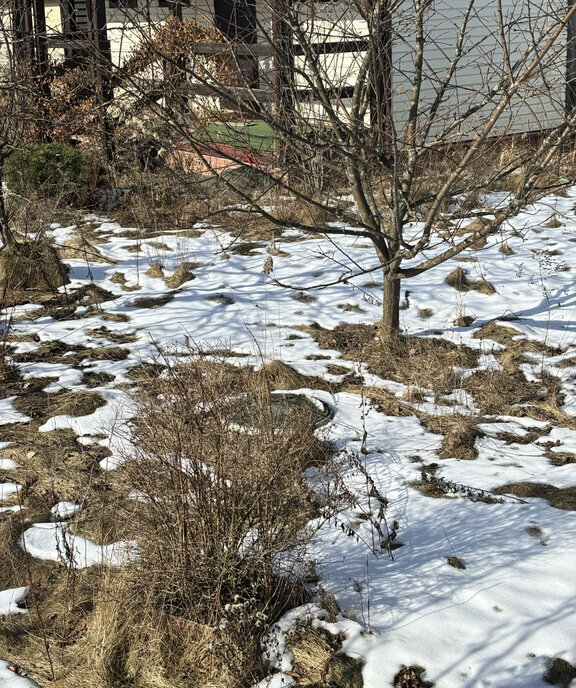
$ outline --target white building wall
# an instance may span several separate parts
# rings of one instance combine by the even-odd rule
[[[509,54],[509,64],[514,65],[519,59],[532,60],[547,29],[556,23],[564,10],[564,4],[558,0],[473,0],[473,9],[462,46],[463,55],[440,114],[430,132],[432,139],[448,127],[449,131],[443,142],[469,137],[486,122],[495,105],[490,104],[462,125],[453,126],[466,109],[475,105],[508,68],[504,55]],[[497,135],[535,131],[556,126],[563,121],[565,93],[565,32],[557,43],[560,47],[552,59],[546,59],[530,80],[524,84],[492,133]],[[425,126],[429,110],[452,59],[465,8],[464,0],[432,0],[426,12],[426,37],[424,79],[418,115],[419,127]],[[400,139],[405,131],[411,96],[415,34],[413,0],[406,0],[395,14],[393,23],[392,72],[392,97],[394,122]],[[347,0],[299,3],[301,27],[315,42],[350,41],[367,37],[369,28]],[[158,0],[139,0],[137,9],[112,7],[107,0],[108,33],[114,63],[121,64],[140,41],[168,16],[168,8],[160,7]],[[333,87],[353,87],[363,53],[348,52],[323,54],[319,60],[319,70]],[[213,26],[213,0],[192,0],[191,6],[184,9],[184,17]],[[271,16],[266,3],[260,1],[257,6],[260,42],[273,45]],[[60,32],[61,22],[58,0],[47,0],[46,13],[49,32]],[[261,86],[270,88],[274,85],[273,62],[272,58],[261,58],[262,75]],[[321,106],[310,101],[302,105],[302,112],[316,120],[327,119]],[[296,58],[296,69],[309,74],[311,70],[303,55]],[[350,99],[339,100],[337,107],[340,116],[347,117]],[[305,76],[296,75],[296,87],[307,87]],[[62,49],[54,49],[51,55],[55,60],[63,55]]]
[[[470,16],[462,45],[462,56],[443,101],[443,105],[430,131],[430,138],[438,137],[448,128],[444,142],[468,139],[485,124],[502,94],[459,125],[454,124],[469,108],[477,106],[487,93],[511,67],[516,76],[524,71],[518,63],[529,64],[546,41],[546,32],[560,20],[565,5],[557,0],[472,0]],[[561,32],[554,53],[548,54],[531,79],[525,82],[494,129],[492,136],[536,131],[557,126],[564,120],[566,31]],[[420,131],[425,125],[433,102],[455,56],[457,41],[467,4],[466,0],[431,0],[425,15],[424,70],[418,117]],[[392,38],[393,43],[391,60],[393,117],[398,136],[401,140],[406,127],[412,94],[416,40],[414,2],[405,2],[394,12]],[[368,36],[368,24],[349,10],[350,3],[341,1],[313,5],[313,16],[303,23],[315,41],[352,40]],[[329,81],[336,86],[353,86],[363,54],[346,53],[338,55],[321,55],[319,62]],[[305,59],[297,58],[297,68],[305,70]],[[313,107],[318,119],[324,119],[321,107]],[[350,101],[344,101],[340,106],[344,116]],[[305,80],[299,77],[298,83],[303,85]],[[303,5],[309,13],[311,5]]]
[[[556,25],[564,9],[563,3],[541,0],[503,0],[499,3],[488,0],[475,1],[462,44],[463,55],[442,109],[443,115],[431,132],[438,137],[445,126],[451,127],[470,108],[478,105],[490,89],[511,72],[518,78],[546,43],[547,30]],[[536,131],[557,126],[564,120],[566,31],[561,32],[554,51],[547,54],[531,79],[524,84],[505,111],[493,133],[497,135]],[[466,5],[459,0],[435,0],[426,14],[426,40],[424,78],[418,123],[424,125],[430,108],[453,59]],[[393,108],[394,120],[399,131],[405,129],[411,96],[414,66],[415,34],[413,11],[406,6],[396,19],[394,27],[395,39],[392,56],[393,82]],[[450,131],[449,139],[461,139],[472,135],[484,125],[502,96],[496,95],[493,102]]]

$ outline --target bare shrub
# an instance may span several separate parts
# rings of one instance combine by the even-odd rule
[[[126,629],[123,642],[129,644],[114,661],[125,658],[116,675],[136,678],[150,658],[129,647],[162,646],[170,635],[186,636],[177,661],[159,651],[155,657],[165,676],[174,678],[174,671],[197,672],[197,643],[202,643],[214,666],[226,666],[230,676],[217,685],[243,685],[259,674],[258,638],[268,623],[282,611],[306,599],[307,587],[315,571],[306,551],[312,532],[308,524],[314,513],[303,474],[305,468],[327,462],[331,448],[314,436],[316,417],[308,403],[286,403],[279,408],[276,395],[272,395],[264,376],[198,355],[183,365],[168,364],[162,376],[147,378],[138,390],[132,449],[122,471],[138,502],[135,515],[141,558],[126,573],[132,593],[122,604],[135,607],[126,611],[150,619],[138,633]],[[114,627],[126,616],[119,613],[117,621],[106,621]],[[109,667],[115,664],[109,657],[105,660]]]

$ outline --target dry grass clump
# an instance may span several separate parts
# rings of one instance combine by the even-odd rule
[[[403,383],[410,386],[431,389],[440,393],[449,393],[461,385],[453,368],[469,368],[477,366],[478,352],[464,345],[457,345],[443,339],[425,338],[405,338],[392,345],[384,346],[378,338],[376,326],[349,324],[342,324],[329,331],[317,325],[301,328],[312,335],[321,348],[332,349],[342,352],[344,358],[365,363],[369,371],[381,377]]]
[[[524,415],[526,408],[521,405],[541,402],[547,395],[546,387],[543,383],[528,381],[521,370],[497,370],[493,371],[476,371],[462,382],[463,387],[472,394],[483,414],[488,415]]]
[[[20,577],[15,586],[29,585],[30,590],[24,601],[29,613],[4,617],[0,626],[0,656],[12,658],[17,666],[22,667],[26,675],[35,680],[41,685],[52,685],[71,688],[96,687],[97,683],[86,682],[82,676],[74,682],[69,682],[70,670],[84,661],[84,638],[93,605],[94,596],[100,574],[98,567],[78,571],[50,562],[30,560],[28,565],[22,562],[17,572]],[[87,670],[83,668],[82,674],[87,675]]]
[[[107,402],[96,392],[78,390],[51,394],[40,391],[36,393],[27,393],[14,401],[14,407],[22,413],[33,418],[48,418],[60,415],[85,416],[93,413]]]
[[[191,230],[197,222],[207,216],[211,208],[210,201],[203,196],[193,183],[181,182],[174,173],[157,171],[153,175],[144,173],[126,180],[126,184],[131,187],[130,193],[122,196],[114,213],[115,220],[125,227],[135,227],[144,230],[148,236],[169,231]]]
[[[275,216],[283,223],[288,226],[294,225],[301,225],[321,229],[328,222],[333,222],[340,219],[339,213],[347,209],[347,205],[341,201],[329,204],[324,203],[325,198],[319,195],[316,199],[312,193],[308,202],[300,198],[280,196],[273,201]],[[306,195],[310,194],[309,189]]]
[[[445,283],[459,291],[464,292],[474,290],[489,295],[493,294],[497,291],[490,282],[484,279],[474,280],[470,279],[463,268],[458,266],[444,279]]]
[[[403,666],[399,672],[394,676],[394,688],[431,688],[435,685],[433,682],[425,680],[422,677],[425,672],[425,669],[419,666]]]
[[[0,520],[0,580],[2,583],[2,589],[6,589],[23,586],[22,575],[25,564],[25,555],[17,543],[21,532],[21,524],[19,515],[4,515]]]
[[[156,309],[165,305],[174,299],[174,293],[169,293],[154,297],[153,296],[147,297],[139,297],[126,304],[129,307]]]
[[[331,386],[324,379],[317,377],[307,376],[297,372],[295,369],[279,360],[274,360],[264,364],[256,374],[261,384],[269,385],[271,389],[280,390],[290,390],[304,388],[327,389]]]
[[[508,415],[526,417],[547,421],[553,420],[565,428],[576,428],[576,420],[563,410],[564,394],[560,378],[542,372],[538,381],[528,381],[522,372],[511,365],[505,365],[503,369],[494,371],[476,371],[462,382],[462,386],[471,393],[484,415]]]
[[[414,416],[414,409],[403,402],[397,397],[382,387],[352,385],[344,385],[344,391],[361,395],[368,397],[377,410],[385,415],[396,416]]]
[[[43,304],[42,308],[23,314],[16,319],[24,321],[31,320],[36,320],[43,317],[51,317],[56,320],[69,319],[75,319],[79,317],[89,317],[95,314],[107,319],[99,305],[104,302],[116,299],[116,295],[94,284],[88,284],[74,290],[63,293],[52,294],[36,292],[34,296],[35,301]],[[81,315],[76,314],[77,307],[86,305],[90,306],[83,310]],[[116,319],[126,316],[108,316]]]
[[[474,417],[468,417],[444,415],[438,416],[428,415],[420,418],[424,425],[433,433],[445,435],[438,456],[443,459],[454,458],[465,460],[472,460],[477,458],[478,452],[475,446],[476,439],[484,435],[477,426],[482,420]]]
[[[506,346],[515,345],[521,340],[525,339],[524,335],[520,330],[508,325],[503,325],[496,321],[490,321],[481,326],[474,334],[472,338],[479,339],[491,339]]]
[[[177,289],[183,284],[194,279],[196,277],[192,270],[191,263],[185,261],[180,263],[172,275],[165,279],[167,287],[171,289]]]
[[[110,492],[113,474],[101,471],[98,463],[109,454],[109,450],[99,445],[86,446],[79,443],[74,432],[69,429],[61,429],[49,432],[36,433],[33,427],[20,424],[6,430],[3,436],[12,443],[4,452],[5,456],[13,459],[21,465],[14,479],[24,485],[20,497],[26,508],[23,515],[26,522],[45,521],[50,519],[50,510],[57,502],[82,500],[82,504],[95,514],[101,509],[100,505],[112,499]],[[120,528],[122,522],[117,522],[116,529]]]
[[[524,334],[513,326],[508,325],[504,325],[497,321],[489,321],[480,327],[472,336],[476,339],[491,339],[505,346],[507,350],[500,356],[502,364],[510,363],[515,364],[523,359],[525,353],[529,352],[540,353],[551,356],[556,356],[562,353],[563,349],[556,347],[552,347],[542,342],[527,339]]]
[[[157,590],[150,587],[144,572],[137,567],[133,570],[108,571],[96,596],[95,611],[89,622],[84,649],[85,666],[82,673],[89,679],[84,685],[106,687],[120,685],[138,686],[144,688],[224,688],[228,686],[250,685],[245,674],[251,674],[255,681],[261,667],[255,665],[258,650],[248,633],[245,637],[245,648],[235,647],[237,654],[227,658],[222,644],[217,630],[203,623],[185,617],[158,605]],[[66,685],[72,688],[82,674],[72,675]],[[246,662],[244,675],[235,671]]]
[[[45,237],[39,236],[37,240],[29,241],[16,240],[12,243],[4,245],[0,250],[0,278],[1,300],[4,307],[30,301],[30,291],[41,292],[52,292],[69,282],[66,268],[61,261],[56,251]]]
[[[335,636],[322,628],[315,628],[307,624],[298,624],[286,634],[286,643],[293,657],[293,668],[291,674],[297,681],[297,685],[314,686],[321,686],[328,685],[340,688],[363,688],[362,672],[363,663],[361,659],[356,659],[339,652],[344,639],[342,635]]]
[[[91,262],[113,264],[117,263],[118,261],[104,256],[99,249],[90,242],[86,237],[82,229],[77,229],[70,237],[66,239],[66,243],[57,245],[58,256],[62,259],[80,259]],[[97,241],[101,240],[96,238]]]
[[[147,275],[153,278],[164,279],[165,275],[161,262],[153,262],[150,266],[146,272]]]
[[[236,237],[240,237],[247,242],[264,241],[279,237],[282,233],[283,229],[281,225],[276,224],[254,212],[245,212],[232,210],[224,213],[218,213],[217,218],[218,225],[225,231]]]
[[[543,681],[551,685],[559,686],[562,688],[569,688],[572,681],[576,676],[576,667],[571,664],[567,661],[561,658],[556,658],[550,661],[547,669],[542,678]]]
[[[520,482],[508,483],[493,490],[496,495],[512,494],[524,498],[537,498],[546,499],[550,505],[556,508],[564,510],[576,510],[576,487],[559,488],[545,483]]]
[[[138,336],[136,332],[125,333],[115,332],[104,326],[99,326],[101,327],[86,330],[87,334],[92,337],[106,339],[114,343],[121,344],[136,342]]]

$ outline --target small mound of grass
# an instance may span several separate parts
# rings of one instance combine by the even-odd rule
[[[151,296],[147,297],[140,297],[133,300],[126,304],[129,307],[133,307],[147,309],[156,309],[162,307],[174,299],[174,293],[169,293],[155,297]]]
[[[376,409],[383,414],[391,416],[414,416],[414,410],[384,388],[380,387],[365,387],[353,384],[344,386],[344,391],[355,394],[366,396],[370,399]]]
[[[97,393],[79,390],[72,392],[64,392],[57,394],[47,394],[41,391],[30,393],[16,399],[13,405],[18,411],[33,418],[47,418],[60,415],[85,416],[93,413],[107,402]]]
[[[160,279],[164,279],[165,275],[164,276],[164,271],[160,262],[153,262],[149,267],[146,273],[149,277]]]
[[[76,354],[72,360],[79,363],[87,359],[90,360],[110,360],[117,361],[124,360],[129,357],[130,353],[129,349],[118,346],[112,346],[106,347],[85,348]]]
[[[472,338],[479,339],[490,339],[506,346],[514,345],[520,340],[526,339],[523,333],[514,327],[502,325],[496,321],[491,321],[481,326],[474,334]]]
[[[103,311],[98,313],[99,317],[106,321],[111,322],[129,322],[130,318],[127,314],[121,313],[117,313],[103,312]]]
[[[425,668],[418,666],[403,666],[394,678],[394,688],[432,688],[434,683],[423,679],[422,677],[425,672]]]
[[[279,360],[275,360],[264,365],[256,375],[260,379],[260,383],[264,387],[268,386],[273,390],[290,390],[303,388],[316,387],[316,382],[321,383],[319,388],[325,389],[327,384],[320,379],[308,376],[298,373],[295,369]]]
[[[477,458],[478,452],[475,446],[476,439],[484,436],[478,425],[482,419],[445,415],[438,416],[428,415],[421,418],[424,425],[433,433],[445,435],[441,449],[438,454],[440,458],[446,459],[453,458],[464,460],[473,460]]]
[[[112,382],[116,379],[116,376],[105,372],[97,372],[91,371],[83,373],[82,384],[90,388],[102,386]]]
[[[61,259],[79,259],[91,262],[115,264],[117,261],[103,255],[98,248],[88,241],[82,233],[75,233],[73,236],[67,239],[65,244],[58,245],[57,250]]]
[[[166,366],[163,364],[155,362],[143,362],[128,369],[126,375],[129,379],[138,382],[145,381],[160,375],[165,370]]]
[[[556,658],[551,661],[546,671],[542,677],[542,680],[546,683],[564,688],[569,688],[572,681],[576,676],[576,667],[575,667],[567,661],[561,658]]]
[[[524,405],[530,403],[540,403],[548,394],[546,385],[539,382],[528,381],[522,372],[517,370],[476,371],[462,382],[463,386],[474,398],[484,415],[528,415],[527,409]]]
[[[465,292],[473,290],[489,295],[496,293],[496,290],[490,282],[484,279],[476,280],[471,280],[462,267],[458,266],[445,278],[444,282],[458,291]]]
[[[102,327],[86,330],[87,334],[93,337],[107,339],[114,343],[121,344],[134,342],[139,337],[135,332],[127,333],[115,333],[105,326],[100,326]]]
[[[545,483],[520,482],[509,483],[493,490],[496,495],[512,494],[524,498],[537,498],[546,499],[550,505],[557,509],[566,510],[576,510],[576,487],[559,488]]]
[[[286,634],[286,643],[293,657],[293,672],[297,677],[299,685],[313,686],[328,685],[338,686],[338,688],[363,688],[362,672],[363,663],[361,659],[355,659],[345,655],[340,652],[343,636],[336,636],[321,628],[315,628],[306,624],[298,624]]]
[[[181,262],[172,275],[165,279],[166,285],[171,289],[176,289],[183,284],[196,278],[195,274],[192,272],[191,263],[185,262]]]
[[[469,327],[475,322],[476,318],[470,315],[458,316],[453,322],[454,327]]]
[[[245,241],[243,242],[238,242],[229,247],[228,251],[233,254],[245,256],[249,256],[260,255],[261,251],[265,246],[264,244],[257,242],[253,242]]]

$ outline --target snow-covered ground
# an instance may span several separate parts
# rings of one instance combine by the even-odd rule
[[[382,415],[362,395],[308,389],[304,392],[329,404],[335,413],[331,423],[320,430],[342,450],[362,457],[364,467],[388,502],[387,523],[397,522],[397,539],[404,545],[390,554],[375,541],[371,522],[348,510],[337,524],[324,524],[314,546],[324,588],[336,597],[343,614],[329,629],[345,632],[344,652],[365,659],[363,674],[365,688],[389,687],[402,665],[420,665],[439,688],[539,688],[548,662],[558,656],[576,665],[576,512],[555,509],[542,499],[504,498],[495,503],[475,502],[461,495],[433,500],[409,485],[420,477],[421,464],[440,463],[438,477],[481,490],[491,490],[508,483],[522,481],[576,488],[576,463],[552,466],[541,443],[506,444],[497,437],[499,429],[517,434],[554,423],[522,418],[492,418],[476,442],[476,460],[438,459],[442,438],[426,429],[415,416],[401,417]],[[340,380],[329,368],[335,363],[362,376],[367,385],[383,385],[400,397],[406,387],[369,375],[359,363],[343,359],[339,352],[319,348],[314,338],[297,327],[316,324],[329,329],[340,323],[374,323],[380,316],[379,272],[313,291],[302,291],[336,281],[354,270],[375,268],[375,257],[366,240],[342,236],[337,243],[315,238],[296,241],[293,229],[274,241],[273,272],[263,272],[269,246],[265,241],[246,256],[233,252],[240,240],[207,225],[195,238],[172,234],[128,239],[119,224],[93,217],[102,240],[96,247],[112,263],[70,259],[71,290],[93,282],[115,295],[90,314],[87,305],[78,307],[74,319],[17,320],[38,306],[20,306],[15,309],[14,334],[35,334],[38,340],[14,343],[16,353],[29,352],[29,361],[17,365],[25,378],[50,377],[49,391],[81,389],[82,372],[108,373],[114,380],[94,389],[108,402],[87,416],[52,416],[39,431],[71,427],[85,444],[100,442],[115,448],[110,434],[131,414],[127,394],[117,386],[128,381],[126,370],[158,356],[158,350],[186,351],[189,343],[247,354],[242,362],[256,365],[277,358],[304,374]],[[518,331],[518,337],[561,349],[563,353],[537,353],[522,367],[527,376],[538,377],[543,370],[561,377],[567,414],[576,411],[576,374],[567,361],[576,355],[576,289],[573,268],[576,264],[576,188],[572,188],[566,197],[548,197],[516,218],[481,251],[463,254],[464,262],[452,261],[405,283],[408,307],[401,314],[403,331],[416,336],[434,335],[481,350],[484,368],[499,367],[493,355],[503,345],[474,337],[481,326],[494,320]],[[112,346],[111,335],[132,335],[124,360],[85,360],[75,364],[34,362],[33,354],[44,342],[59,341],[91,347]],[[21,540],[31,556],[60,560],[74,502],[55,509],[52,523],[32,525]],[[126,555],[126,542],[106,548],[77,536],[70,545],[76,567]],[[459,263],[473,279],[487,279],[496,293],[458,292],[443,281]],[[171,291],[162,279],[146,274],[151,263],[161,262],[167,277],[184,260],[194,263],[194,279]],[[27,575],[22,571],[22,588],[0,591],[0,614],[21,613]],[[544,439],[558,443],[559,451],[576,452],[576,432],[556,426]],[[461,392],[449,406],[427,402],[426,413],[458,413],[470,407],[470,399]],[[319,607],[308,605],[289,614],[273,634],[304,617],[321,624]],[[0,484],[0,509],[15,509],[20,485],[7,480]],[[8,397],[0,401],[0,424],[28,422]],[[34,686],[0,662],[0,688]],[[351,470],[346,483],[365,493],[363,474]],[[141,306],[140,298],[160,298],[169,292],[172,299],[153,308]],[[19,467],[0,455],[0,480],[5,470],[17,478]],[[289,651],[274,659],[279,670],[290,671]],[[56,227],[54,240],[63,245],[73,229]],[[454,319],[468,314],[476,319],[469,327],[454,327]],[[269,685],[288,685],[295,679],[278,672]],[[120,459],[114,452],[101,466],[112,471]],[[447,557],[456,557],[466,568],[451,567]],[[93,332],[105,325],[109,342]],[[124,289],[113,276],[120,271],[125,277]],[[562,224],[555,228],[545,226],[553,216]],[[515,253],[500,252],[503,239]],[[375,509],[367,496],[362,508]],[[122,320],[103,319],[104,312]],[[283,646],[279,635],[274,647]]]

